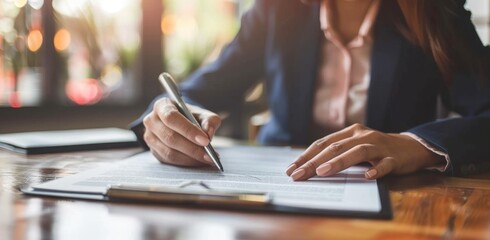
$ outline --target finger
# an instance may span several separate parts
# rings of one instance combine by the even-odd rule
[[[161,142],[153,133],[149,132],[150,133],[145,133],[145,140],[148,144],[152,153],[160,162],[174,165],[183,166],[201,166],[205,164],[198,161],[174,149],[170,148]]]
[[[361,144],[354,147],[342,154],[321,165],[316,169],[316,173],[319,176],[329,176],[335,174],[344,170],[354,165],[358,164],[362,162],[367,162],[375,160],[382,158],[383,154],[376,145],[368,144]]]
[[[375,179],[380,178],[394,171],[395,167],[396,160],[394,158],[390,157],[385,157],[379,161],[371,168],[367,171],[366,170],[365,177],[368,179]]]
[[[220,127],[221,123],[221,119],[218,115],[211,112],[209,112],[205,114],[199,114],[198,119],[201,124],[202,129],[206,132],[209,138],[212,139],[217,129]]]
[[[165,125],[178,133],[198,145],[203,146],[207,146],[210,140],[206,133],[200,129],[200,127],[193,124],[183,115],[181,114],[171,100],[165,98],[158,101],[160,102],[156,104],[156,110],[157,114],[160,119]]]
[[[314,142],[287,168],[286,173],[289,177],[296,170],[301,166],[305,165],[309,161],[311,160],[321,152],[325,150],[328,147],[339,148],[336,146],[331,146],[332,143],[338,142],[347,138],[351,137],[353,133],[354,128],[344,128],[344,129],[329,135]]]
[[[202,146],[197,145],[166,126],[161,122],[157,121],[157,122],[153,124],[153,129],[157,129],[152,132],[164,145],[174,150],[176,150],[186,155],[191,158],[201,162],[205,164],[210,164],[212,163],[207,154]]]
[[[163,144],[171,149],[175,150],[184,154],[193,159],[206,164],[212,164],[211,160],[208,156],[203,147],[204,146],[197,145],[186,138],[175,132],[170,129],[164,129],[164,134],[160,135],[159,137]]]
[[[358,136],[359,137],[350,137],[333,143],[329,145],[318,154],[292,172],[291,177],[295,180],[305,180],[313,176],[317,175],[317,168],[323,165],[323,169],[327,170],[330,165],[324,165],[327,162],[339,156],[345,152],[350,150],[353,148],[366,142],[366,139]]]

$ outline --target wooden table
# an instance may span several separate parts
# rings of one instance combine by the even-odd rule
[[[471,179],[451,178],[427,172],[401,177],[391,177],[387,179],[394,216],[393,220],[372,220],[280,214],[253,213],[167,206],[108,203],[67,199],[28,197],[21,194],[19,189],[28,185],[74,174],[80,171],[117,161],[141,151],[141,149],[99,151],[25,156],[0,150],[0,239],[217,239],[411,239],[490,239],[490,178],[490,174],[477,176]]]

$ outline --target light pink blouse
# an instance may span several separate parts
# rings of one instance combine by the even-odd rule
[[[334,132],[354,123],[364,123],[366,104],[370,78],[370,59],[373,40],[372,33],[372,27],[376,18],[379,7],[380,0],[374,0],[368,10],[364,20],[361,25],[357,36],[347,44],[343,43],[336,30],[329,22],[331,18],[331,1],[322,1],[322,5],[320,11],[320,23],[325,36],[322,48],[322,56],[319,63],[319,68],[317,84],[313,105],[313,118],[314,124],[322,128],[327,132]]]
[[[370,81],[371,51],[373,43],[373,35],[372,30],[380,5],[380,0],[373,0],[361,25],[357,36],[348,43],[343,43],[336,29],[330,24],[332,17],[331,0],[323,0],[321,4],[320,13],[320,24],[325,36],[321,50],[322,52],[318,70],[318,76],[313,103],[313,124],[310,130],[312,138],[317,139],[342,129],[354,123],[364,123],[366,112],[367,95]],[[443,171],[449,166],[449,159],[448,155],[432,147],[422,139],[413,134],[403,133],[418,141],[426,147],[437,154],[444,156],[447,161],[446,166],[438,166],[433,168]]]

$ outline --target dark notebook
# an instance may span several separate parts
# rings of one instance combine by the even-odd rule
[[[37,154],[74,151],[95,150],[114,148],[135,147],[139,145],[133,132],[127,130],[116,128],[99,128],[97,129],[63,130],[59,131],[49,131],[29,132],[5,134],[0,134],[0,147],[6,149],[17,152],[27,154]]]

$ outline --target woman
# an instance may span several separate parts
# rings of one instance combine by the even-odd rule
[[[247,90],[265,77],[268,102],[272,117],[269,123],[260,130],[258,141],[267,144],[311,145],[285,172],[295,180],[305,180],[315,176],[329,176],[357,163],[368,162],[373,166],[365,173],[366,178],[373,179],[390,174],[404,174],[427,168],[434,168],[452,175],[467,175],[490,168],[489,158],[490,153],[490,87],[484,78],[488,54],[478,37],[461,0],[332,0],[300,2],[296,0],[258,0],[254,6],[243,18],[240,32],[215,62],[202,68],[181,84],[181,90],[203,127],[203,131],[189,123],[169,100],[160,96],[134,125],[133,129],[161,162],[184,166],[192,166],[211,163],[202,146],[207,145],[222,121],[216,113],[226,111],[241,103]],[[463,117],[436,121],[437,100],[440,96],[448,109]]]

